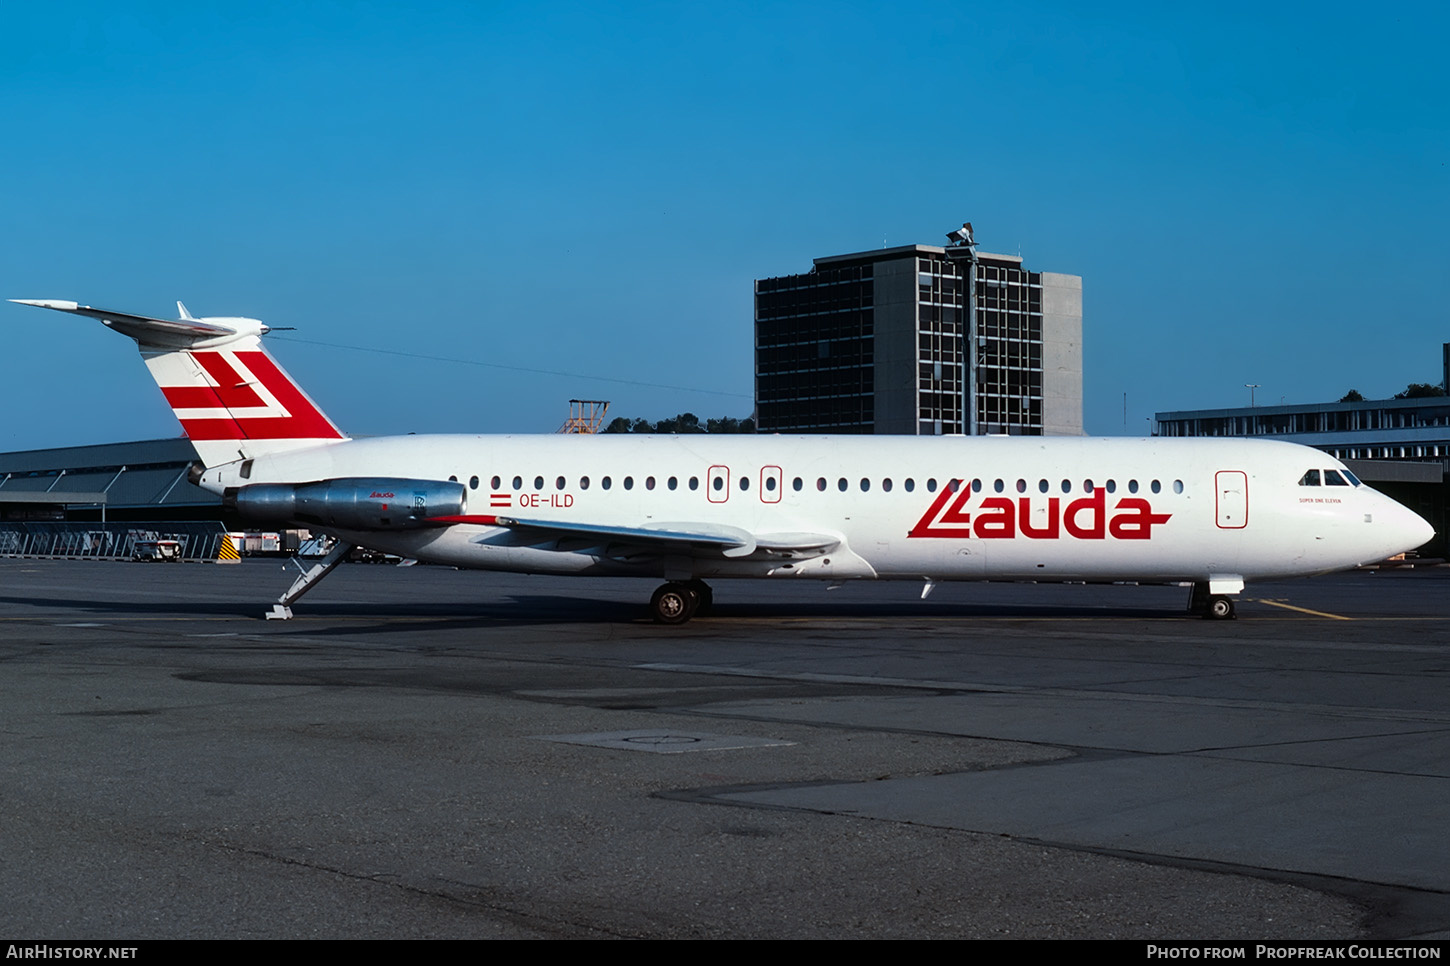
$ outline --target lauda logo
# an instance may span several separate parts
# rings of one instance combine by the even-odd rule
[[[1153,525],[1167,523],[1172,514],[1154,513],[1147,499],[1128,497],[1118,500],[1109,514],[1105,489],[1096,488],[1091,495],[1069,502],[1064,510],[1058,497],[1047,497],[1045,513],[1025,496],[1015,500],[1001,496],[987,497],[970,514],[965,508],[974,491],[962,481],[955,481],[955,487],[946,487],[908,534],[908,538],[950,538],[1011,539],[1019,535],[1031,539],[1060,539],[1064,530],[1071,537],[1087,540],[1102,540],[1109,536],[1118,539],[1150,539]]]
[[[391,491],[386,492],[374,491],[370,495],[369,499],[389,499],[393,498],[395,494]]]

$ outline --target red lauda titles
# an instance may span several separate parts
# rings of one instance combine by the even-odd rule
[[[1100,487],[1087,496],[1068,502],[1064,508],[1060,497],[1046,497],[1045,513],[1026,496],[1015,499],[1003,496],[986,497],[970,513],[965,508],[974,491],[962,481],[956,481],[955,486],[947,486],[907,535],[912,538],[950,538],[1011,539],[1020,536],[1031,539],[1060,539],[1063,535],[1084,540],[1101,540],[1109,537],[1126,540],[1150,540],[1153,526],[1167,522],[1172,514],[1154,513],[1148,500],[1136,497],[1122,497],[1109,510],[1106,491]]]

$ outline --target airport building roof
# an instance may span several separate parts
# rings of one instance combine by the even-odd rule
[[[0,502],[48,504],[104,504],[110,508],[179,507],[206,507],[220,504],[219,497],[190,484],[186,479],[187,469],[198,457],[186,438],[178,438],[0,453]]]
[[[1268,437],[1315,446],[1341,459],[1412,460],[1435,460],[1450,465],[1450,397],[1434,397],[1160,412],[1155,415],[1157,436],[1203,436]]]
[[[1450,395],[1416,396],[1409,398],[1380,399],[1160,412],[1155,414],[1155,435],[1179,437],[1211,436],[1270,437],[1317,447],[1340,459],[1437,461],[1450,474]],[[1450,391],[1450,343],[1442,344],[1443,391]]]

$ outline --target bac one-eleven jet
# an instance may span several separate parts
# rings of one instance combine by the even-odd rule
[[[1261,440],[1002,437],[619,435],[345,437],[261,345],[268,326],[248,318],[193,318],[179,302],[179,320],[149,318],[54,300],[12,301],[92,317],[133,340],[201,459],[190,478],[255,525],[308,527],[337,537],[337,547],[283,595],[268,617],[291,617],[290,606],[358,545],[434,564],[539,574],[649,577],[664,581],[649,604],[657,621],[682,624],[711,601],[707,578],[924,581],[923,596],[940,580],[1130,581],[1192,584],[1190,607],[1214,619],[1234,616],[1233,598],[1253,579],[1318,574],[1379,560],[1427,542],[1434,533],[1427,521],[1357,480],[1342,463],[1308,446]]]

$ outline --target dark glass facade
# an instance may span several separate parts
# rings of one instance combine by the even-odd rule
[[[874,327],[872,266],[867,264],[756,281],[756,383],[758,432],[794,430],[839,433],[872,433],[874,421]]]
[[[757,280],[755,287],[757,426],[763,432],[962,434],[973,432],[964,407],[975,405],[975,433],[1041,435],[1044,430],[1043,353],[1043,291],[1041,274],[1024,270],[1018,258],[980,254],[976,260],[976,333],[969,333],[972,261],[965,250],[913,246],[818,259],[813,272]]]

